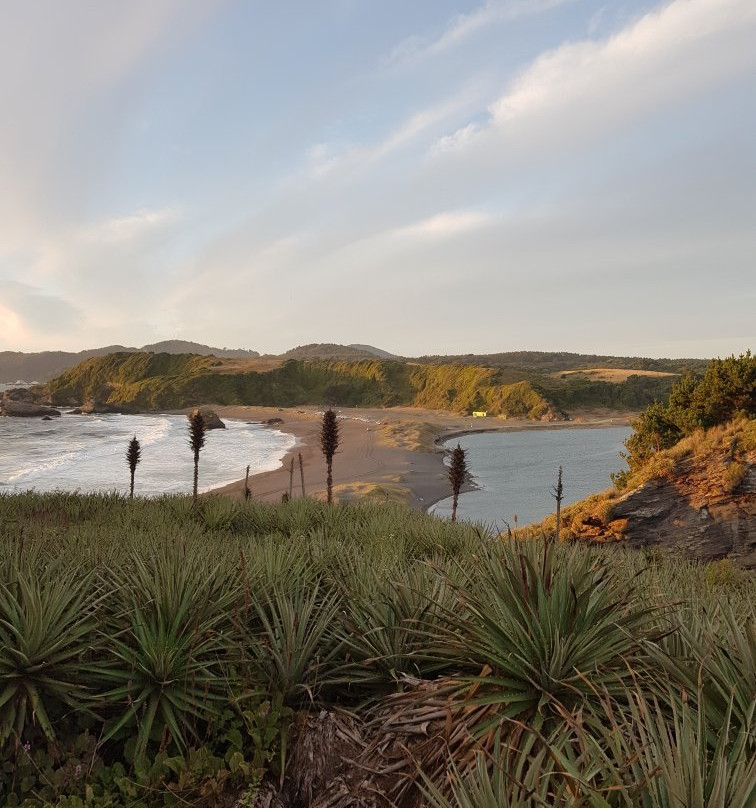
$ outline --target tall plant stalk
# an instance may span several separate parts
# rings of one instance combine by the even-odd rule
[[[563,498],[563,489],[562,476],[563,470],[560,464],[558,471],[557,483],[552,489],[552,495],[556,501],[556,521],[555,540],[557,544],[559,541],[561,514],[561,505]]]
[[[134,484],[136,468],[141,458],[141,448],[138,440],[135,435],[129,443],[126,455],[127,462],[130,472],[130,499],[133,499],[134,493]]]
[[[199,410],[195,410],[190,416],[189,421],[189,444],[193,454],[194,465],[193,480],[193,502],[196,502],[198,494],[198,470],[200,453],[205,444],[207,427],[204,418]]]
[[[448,476],[452,488],[453,500],[451,518],[452,523],[456,521],[459,494],[467,472],[467,467],[465,451],[459,443],[452,453]]]
[[[336,415],[332,409],[328,409],[323,416],[321,431],[321,449],[326,459],[327,473],[327,503],[332,505],[333,499],[333,486],[332,465],[333,457],[339,445],[339,427]]]

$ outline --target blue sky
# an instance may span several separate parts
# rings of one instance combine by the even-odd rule
[[[171,337],[275,353],[309,342],[369,343],[402,354],[545,350],[655,356],[718,356],[754,348],[756,297],[756,3],[752,0],[351,0],[67,0],[0,0],[0,181],[0,350],[75,350],[109,344],[139,345]]]

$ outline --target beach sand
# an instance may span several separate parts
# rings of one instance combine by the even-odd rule
[[[572,421],[543,423],[522,419],[472,418],[441,411],[406,408],[371,409],[359,408],[334,408],[339,416],[340,434],[339,447],[333,461],[334,494],[336,501],[347,501],[362,497],[405,502],[412,507],[424,510],[436,502],[451,495],[446,469],[443,463],[444,450],[439,444],[447,439],[474,432],[581,427],[625,426],[635,414],[595,411],[574,414]],[[298,455],[302,456],[306,497],[326,498],[326,466],[320,447],[322,408],[304,407],[285,409],[241,406],[214,407],[220,417],[265,423],[272,419],[281,419],[270,427],[295,436],[297,443],[284,459],[280,469],[249,476],[249,485],[253,499],[265,502],[279,502],[290,485],[290,461],[294,459],[292,494],[296,498],[302,495]],[[211,491],[211,493],[235,497],[244,497],[244,479]],[[471,483],[464,490],[474,487]]]

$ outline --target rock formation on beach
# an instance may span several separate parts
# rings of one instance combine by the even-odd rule
[[[55,417],[61,415],[59,410],[37,403],[35,394],[23,388],[17,388],[4,392],[0,398],[0,415],[11,417]]]
[[[212,408],[204,406],[194,408],[187,416],[189,420],[199,412],[202,416],[205,424],[205,428],[209,430],[214,429],[225,429],[226,425]]]

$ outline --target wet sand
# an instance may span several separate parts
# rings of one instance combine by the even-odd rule
[[[576,414],[570,422],[534,422],[523,419],[471,418],[440,411],[410,408],[371,409],[359,408],[335,408],[339,417],[340,433],[339,447],[333,461],[334,494],[337,500],[349,500],[364,496],[408,502],[410,506],[423,510],[451,494],[446,469],[443,463],[444,450],[439,444],[448,439],[473,432],[619,426],[628,424],[634,414],[596,411]],[[254,499],[265,502],[279,502],[290,486],[290,461],[294,459],[292,494],[295,498],[302,495],[298,455],[302,455],[306,497],[326,498],[326,466],[320,447],[322,409],[311,407],[284,409],[240,406],[214,407],[220,417],[266,423],[271,419],[280,419],[280,423],[273,423],[270,427],[294,435],[298,442],[287,455],[280,469],[249,476],[249,485]],[[217,489],[211,493],[235,497],[244,497],[244,479]]]

